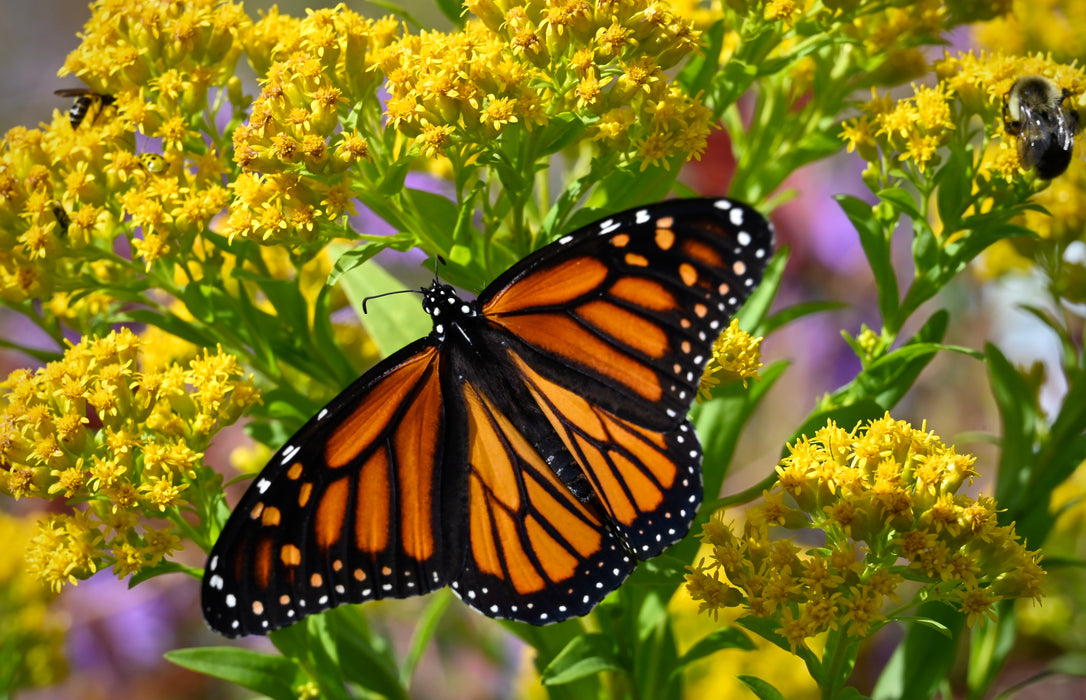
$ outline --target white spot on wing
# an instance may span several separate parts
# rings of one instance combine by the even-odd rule
[[[262,495],[270,487],[271,483],[269,480],[262,478],[256,484],[258,490]]]

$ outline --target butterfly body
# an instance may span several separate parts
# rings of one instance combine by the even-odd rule
[[[639,560],[654,557],[687,533],[701,499],[700,444],[686,416],[716,335],[758,280],[771,249],[771,228],[752,208],[727,200],[681,200],[635,209],[577,231],[532,254],[502,274],[474,300],[462,300],[450,287],[436,282],[424,292],[423,308],[433,317],[434,331],[384,360],[338,396],[281,449],[240,502],[211,554],[203,586],[204,615],[213,628],[227,635],[263,633],[340,603],[418,595],[449,585],[466,603],[490,616],[543,624],[585,614],[626,578]]]

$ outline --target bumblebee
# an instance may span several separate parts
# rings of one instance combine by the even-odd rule
[[[111,105],[116,101],[114,96],[94,92],[86,88],[67,88],[56,90],[54,94],[61,97],[71,97],[75,99],[67,114],[72,130],[77,129],[92,109],[97,106],[99,110]]]
[[[1048,78],[1035,75],[1026,75],[1018,78],[1004,97],[1003,112],[1004,129],[1008,134],[1017,137],[1020,161],[1025,168],[1034,168],[1040,178],[1051,179],[1060,175],[1066,170],[1071,160],[1075,136],[1080,129],[1078,112],[1065,104],[1071,93]]]

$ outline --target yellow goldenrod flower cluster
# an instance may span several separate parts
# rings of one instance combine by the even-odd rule
[[[868,162],[875,162],[881,154],[891,154],[898,161],[906,161],[914,166],[922,173],[936,156],[938,150],[953,133],[954,126],[950,109],[949,96],[946,86],[941,83],[935,87],[914,86],[914,95],[895,101],[887,97],[879,98],[874,89],[872,100],[862,106],[863,115],[843,123],[842,136],[848,144],[848,150],[857,152]]]
[[[27,572],[23,554],[26,545],[36,530],[35,519],[15,517],[0,510],[0,542],[5,543],[0,553],[0,619],[4,620],[0,628],[0,649],[4,652],[3,675],[3,689],[9,692],[19,688],[42,686],[56,682],[65,675],[67,666],[64,654],[64,642],[66,622],[62,614],[49,609],[55,595]]]
[[[340,5],[332,9],[310,10],[304,20],[282,15],[274,9],[254,26],[245,50],[262,81],[262,92],[253,104],[247,121],[232,132],[234,162],[244,170],[234,183],[227,234],[269,244],[288,240],[304,243],[315,239],[321,223],[340,222],[345,214],[355,214],[349,169],[367,159],[370,141],[383,130],[377,93],[383,77],[377,69],[377,54],[399,35],[399,25],[394,19],[368,20]]]
[[[208,0],[180,4],[107,2],[96,3],[79,47],[69,55],[60,74],[74,74],[94,90],[112,96],[115,101],[93,125],[109,131],[114,138],[104,140],[113,150],[87,159],[88,169],[105,171],[99,182],[117,197],[104,203],[122,208],[111,212],[118,220],[129,217],[129,226],[142,234],[132,238],[133,255],[149,264],[193,245],[193,241],[226,206],[228,197],[220,176],[227,170],[222,155],[227,147],[216,122],[227,97],[236,112],[242,105],[239,79],[233,74],[251,24],[240,4]],[[132,138],[137,134],[163,152],[153,161],[135,155]],[[76,218],[86,197],[69,203]],[[76,195],[69,184],[64,195]]]
[[[764,495],[764,502],[747,510],[742,532],[735,532],[719,511],[703,529],[703,542],[712,548],[708,563],[703,560],[687,577],[687,589],[703,611],[742,606],[753,616],[777,621],[779,633],[797,650],[812,636],[831,630],[860,639],[922,600],[941,600],[966,613],[969,623],[994,614],[993,605],[1002,600],[1039,597],[1044,576],[1039,552],[1028,550],[1015,534],[1014,525],[1000,526],[995,501],[984,497],[975,500],[957,491],[975,476],[972,456],[959,454],[923,427],[919,430],[886,416],[849,432],[831,423],[809,438],[800,438],[777,468],[778,484]],[[776,536],[780,530],[817,530],[825,545],[806,549],[791,539]],[[898,588],[907,580],[921,585],[911,601],[901,604]],[[885,611],[887,600],[900,604],[892,614]]]
[[[966,113],[980,114],[989,126],[989,133],[998,137],[989,142],[978,172],[978,177],[1001,178],[1009,182],[1022,176],[1017,138],[1005,133],[1001,113],[1005,97],[1018,77],[1037,74],[1050,79],[1069,94],[1065,101],[1066,108],[1081,110],[1086,89],[1086,70],[1074,64],[1058,64],[1048,57],[1040,55],[1016,56],[1000,52],[948,56],[936,66],[937,73],[966,107]],[[1020,223],[1043,239],[1063,245],[1082,238],[1086,225],[1086,170],[1077,154],[1083,153],[1076,137],[1075,157],[1067,171],[1051,181],[1046,181],[1044,189],[1032,195],[1031,201],[1044,208],[1028,208],[1020,218]],[[984,256],[985,273],[992,276],[1029,267],[1035,244],[1024,240],[998,241]],[[1071,286],[1080,286],[1081,282],[1071,281]],[[1056,284],[1067,287],[1067,280]]]
[[[939,149],[960,131],[959,127],[973,117],[979,117],[989,138],[999,136],[981,166],[981,173],[997,174],[1007,181],[1017,176],[1019,168],[1014,138],[1005,134],[1002,119],[1002,107],[1005,96],[1018,76],[1034,74],[1047,76],[1077,97],[1086,87],[1086,73],[1074,66],[1056,64],[1039,56],[1022,58],[999,53],[975,55],[971,52],[947,56],[934,67],[940,80],[934,87],[914,85],[912,95],[896,100],[887,95],[880,98],[873,89],[873,99],[861,106],[861,115],[844,123],[841,136],[847,143],[849,151],[855,151],[870,163],[876,163],[880,157],[914,167],[922,174],[929,165],[938,164]]]
[[[747,386],[747,379],[758,377],[758,371],[762,366],[760,350],[761,337],[755,338],[739,328],[737,319],[732,319],[729,325],[714,343],[711,357],[703,373],[698,390],[699,400],[709,400],[713,387],[741,380]]]
[[[991,276],[1032,267],[1032,261],[1052,257],[1047,242],[1063,245],[1082,238],[1086,216],[1086,171],[1079,157],[1072,158],[1069,169],[1052,180],[1039,180],[1021,166],[1018,137],[1007,133],[1003,114],[1007,97],[1017,78],[1033,75],[1046,77],[1067,93],[1062,108],[1082,111],[1086,89],[1086,71],[1075,63],[1061,64],[1044,55],[1017,56],[996,51],[948,54],[933,66],[938,81],[934,86],[914,85],[912,94],[896,99],[873,92],[873,99],[861,106],[860,115],[843,123],[840,137],[869,164],[863,177],[875,192],[909,181],[919,191],[932,193],[939,182],[971,176],[968,210],[943,212],[952,216],[993,215],[1036,233],[1040,242],[1021,238],[997,240],[985,254],[983,272]],[[1066,273],[1066,279],[1055,279],[1052,287],[1066,290],[1073,299],[1083,295],[1081,275]],[[926,215],[936,233],[945,222],[935,219],[936,208],[923,202],[911,212]],[[945,243],[972,230],[968,225],[941,237]],[[1076,138],[1075,153],[1082,154],[1081,138]],[[943,204],[937,197],[930,197],[931,204]],[[1044,207],[1024,207],[1026,201]],[[951,173],[940,172],[949,166]]]
[[[263,243],[307,244],[320,236],[321,222],[332,224],[355,212],[352,199],[366,189],[398,194],[406,169],[421,158],[468,168],[483,162],[507,164],[512,147],[530,159],[549,157],[552,143],[535,143],[532,136],[555,119],[569,126],[570,135],[593,140],[628,163],[666,165],[701,154],[711,125],[708,109],[676,87],[666,71],[695,52],[700,34],[661,3],[627,1],[601,4],[562,1],[544,2],[469,2],[466,9],[476,15],[461,31],[403,34],[393,19],[366,20],[341,5],[294,19],[271,12],[254,25],[246,50],[264,85],[247,121],[233,133],[234,160],[245,171],[235,182],[226,233]]]
[[[58,110],[49,124],[39,129],[14,128],[5,135],[0,160],[0,299],[16,304],[27,299],[52,299],[106,284],[122,285],[141,276],[133,261],[139,259],[147,268],[163,258],[189,250],[229,200],[222,182],[224,143],[215,122],[228,94],[237,110],[241,87],[233,72],[242,47],[239,38],[250,24],[239,5],[206,0],[183,4],[96,2],[79,48],[69,56],[60,75],[76,75],[89,89],[84,118],[76,122]],[[65,308],[66,318],[96,313],[88,305],[109,306],[109,294],[87,297],[79,294],[73,308]],[[120,255],[115,248],[118,237],[125,236],[131,255]],[[163,155],[138,150],[159,149]]]
[[[701,105],[672,86],[666,72],[698,50],[700,33],[662,2],[634,2],[593,3],[578,1],[499,2],[474,0],[465,4],[483,23],[468,27],[462,35],[433,35],[429,41],[407,39],[391,52],[386,69],[393,100],[411,100],[419,107],[406,121],[405,128],[449,127],[454,145],[466,149],[466,155],[485,150],[486,143],[510,124],[521,124],[526,131],[560,116],[593,124],[594,138],[644,164],[663,163],[677,155],[683,159],[702,153],[709,128],[709,115]],[[443,87],[439,79],[459,67],[463,77]],[[417,60],[422,69],[410,68]]]
[[[56,590],[109,564],[120,577],[157,565],[179,546],[183,523],[181,513],[200,501],[189,497],[188,489],[214,474],[203,463],[203,453],[215,433],[236,421],[258,397],[250,379],[244,378],[235,358],[220,351],[201,355],[184,367],[175,364],[152,371],[139,371],[140,340],[127,328],[100,338],[89,338],[69,348],[63,358],[35,372],[17,369],[0,386],[0,492],[16,497],[65,498],[74,510],[44,519],[28,550],[29,570]]]

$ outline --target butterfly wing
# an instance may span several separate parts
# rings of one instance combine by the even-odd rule
[[[440,378],[442,355],[430,336],[407,346],[361,377],[304,426],[275,456],[242,498],[214,546],[203,578],[202,600],[204,615],[211,627],[226,636],[262,634],[341,603],[417,595],[445,586],[464,558],[457,534],[465,505],[462,473],[451,473],[462,460],[451,456],[445,443],[447,428]]]
[[[464,526],[469,535],[464,568],[451,580],[452,589],[466,602],[488,616],[544,625],[587,613],[630,574],[636,563],[607,523],[607,517],[585,487],[575,482],[577,467],[538,409],[513,397],[514,392],[491,391],[495,382],[469,370],[449,394],[449,406],[463,415],[468,439],[468,521]]]
[[[772,250],[772,228],[762,216],[746,205],[723,199],[697,199],[668,202],[627,211],[564,237],[512,267],[482,293],[478,299],[483,316],[490,322],[533,400],[574,460],[620,540],[641,559],[649,559],[686,535],[701,499],[700,444],[687,416],[714,341],[730,317],[758,283]]]
[[[487,615],[543,624],[586,613],[627,577],[638,558],[650,558],[687,533],[701,496],[700,447],[686,416],[714,338],[762,274],[772,241],[769,226],[753,209],[725,200],[685,200],[632,210],[572,234],[526,258],[497,279],[472,306],[436,283],[423,304],[435,319],[435,332],[388,358],[337,397],[280,450],[239,503],[211,553],[203,584],[203,614],[213,628],[228,636],[267,632],[337,604],[421,594],[450,584],[463,599]]]

